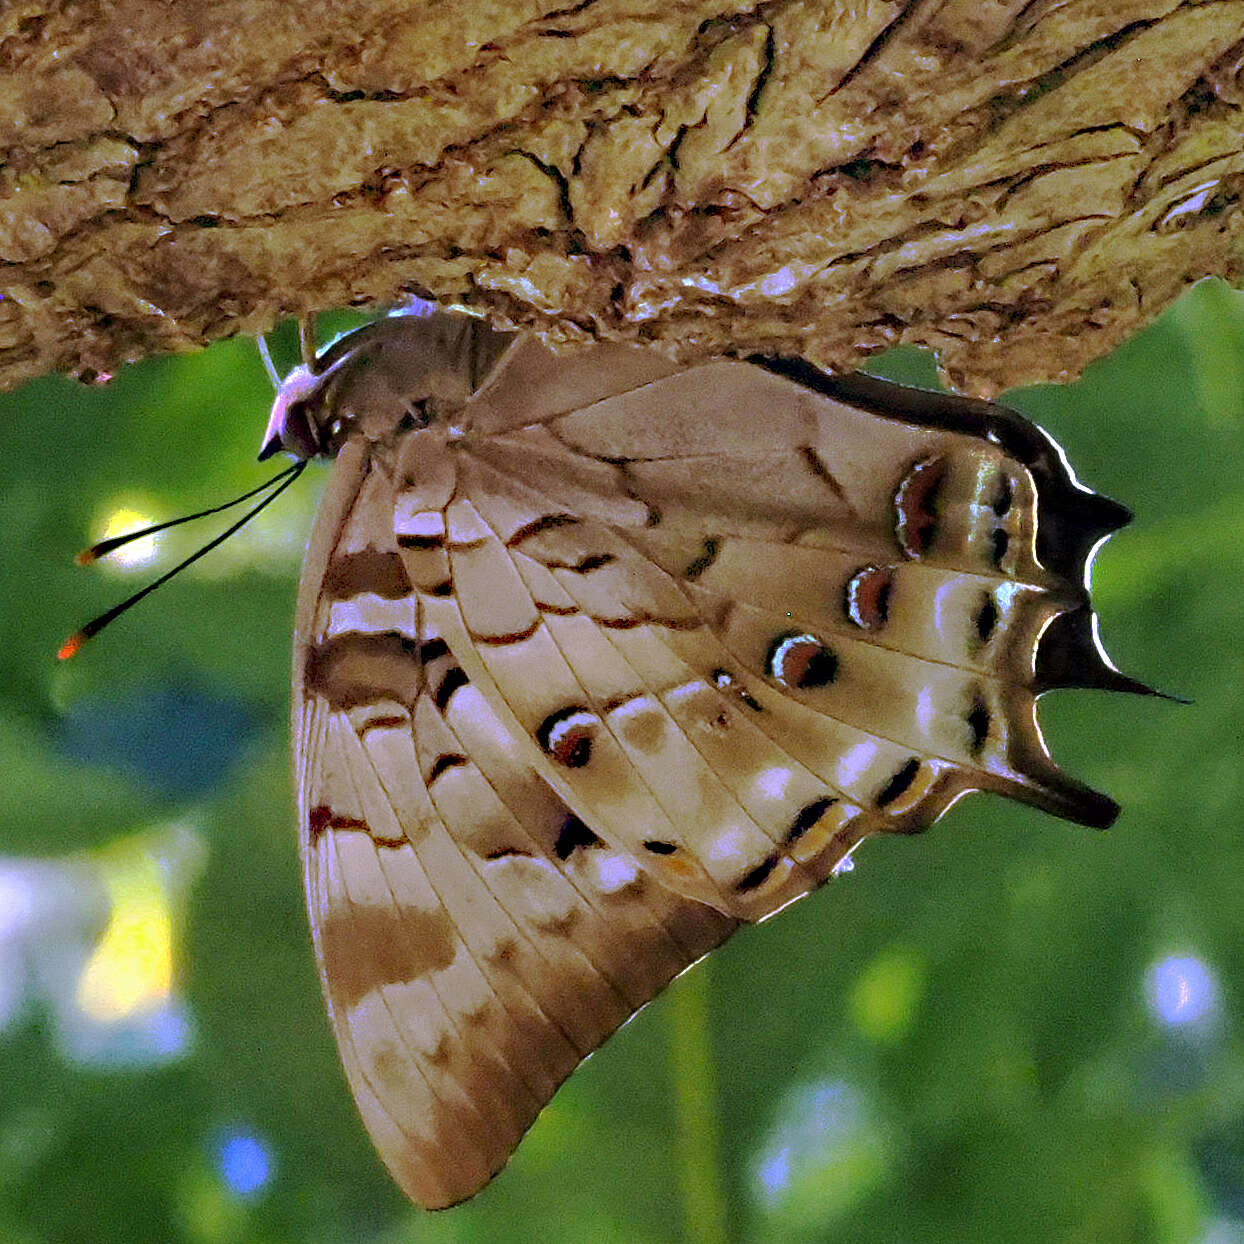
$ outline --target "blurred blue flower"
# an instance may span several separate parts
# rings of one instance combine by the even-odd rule
[[[257,1196],[270,1181],[273,1173],[273,1163],[268,1147],[258,1137],[238,1131],[231,1131],[224,1134],[218,1142],[216,1156],[219,1175],[230,1191],[239,1198],[250,1199]]]

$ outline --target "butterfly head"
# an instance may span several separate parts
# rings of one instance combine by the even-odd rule
[[[300,460],[310,459],[324,452],[319,423],[314,413],[320,404],[317,400],[325,378],[304,365],[296,367],[286,375],[276,395],[258,456],[260,462],[283,450]]]
[[[361,435],[368,441],[383,442],[402,432],[429,427],[444,414],[459,409],[470,395],[470,388],[440,368],[418,378],[422,383],[412,384],[410,377],[401,377],[405,383],[394,385],[390,376],[369,357],[345,355],[324,372],[300,365],[287,373],[275,398],[258,457],[262,461],[282,450],[301,462],[316,457],[335,457],[349,435]]]
[[[259,453],[261,461],[282,450],[300,460],[336,454],[349,436],[357,435],[372,443],[387,443],[399,436],[438,424],[450,425],[512,340],[512,335],[492,331],[482,323],[459,316],[392,317],[339,338],[318,355],[313,363],[293,368],[280,383]]]

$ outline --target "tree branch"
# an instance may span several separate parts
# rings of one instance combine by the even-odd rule
[[[1069,378],[1162,310],[1190,281],[1211,273],[1239,281],[1244,264],[1244,0],[863,0],[849,5],[831,0],[563,0],[563,8],[527,0],[233,0],[207,5],[138,0],[14,0],[0,15],[0,295],[0,386],[58,369],[89,378],[143,355],[267,329],[281,316],[355,302],[394,301],[410,291],[477,308],[499,323],[530,324],[556,341],[591,336],[652,341],[680,356],[737,349],[799,352],[825,367],[851,368],[870,352],[903,341],[934,347],[952,384],[984,393],[1023,381]]]

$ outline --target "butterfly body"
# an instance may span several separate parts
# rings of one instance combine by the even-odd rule
[[[470,1195],[498,1170],[545,1101],[579,1061],[677,974],[745,922],[764,918],[825,881],[870,833],[923,830],[966,790],[990,789],[1091,824],[1108,824],[1116,805],[1058,771],[1036,727],[1035,697],[1052,684],[1136,687],[1112,669],[1097,644],[1085,574],[1092,548],[1127,512],[1081,487],[1048,437],[1003,408],[818,374],[801,362],[718,360],[685,369],[648,350],[603,345],[567,358],[464,317],[439,314],[384,319],[339,341],[282,385],[263,449],[337,458],[304,563],[295,627],[294,724],[301,844],[312,927],[328,1006],[353,1092],[376,1145],[400,1184],[424,1206],[449,1205]]]

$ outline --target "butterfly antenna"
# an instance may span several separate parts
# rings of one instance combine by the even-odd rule
[[[274,485],[271,492],[226,529],[151,583],[89,622],[65,640],[57,654],[59,660],[69,659],[92,637],[151,593],[229,538],[271,503],[299,477],[307,463],[299,461],[254,490],[224,505],[108,541],[96,546],[109,545],[114,549],[134,539],[166,529],[193,518],[205,516],[231,507]]]
[[[296,472],[301,464],[295,463],[257,487],[227,502],[193,513],[103,540],[78,553],[74,558],[78,565],[86,566],[138,539],[157,534],[182,524],[228,510],[246,501],[271,487],[290,474]]]
[[[262,362],[275,391],[280,391],[282,379],[274,364],[264,335],[261,334],[255,338],[256,346],[261,358]]]

